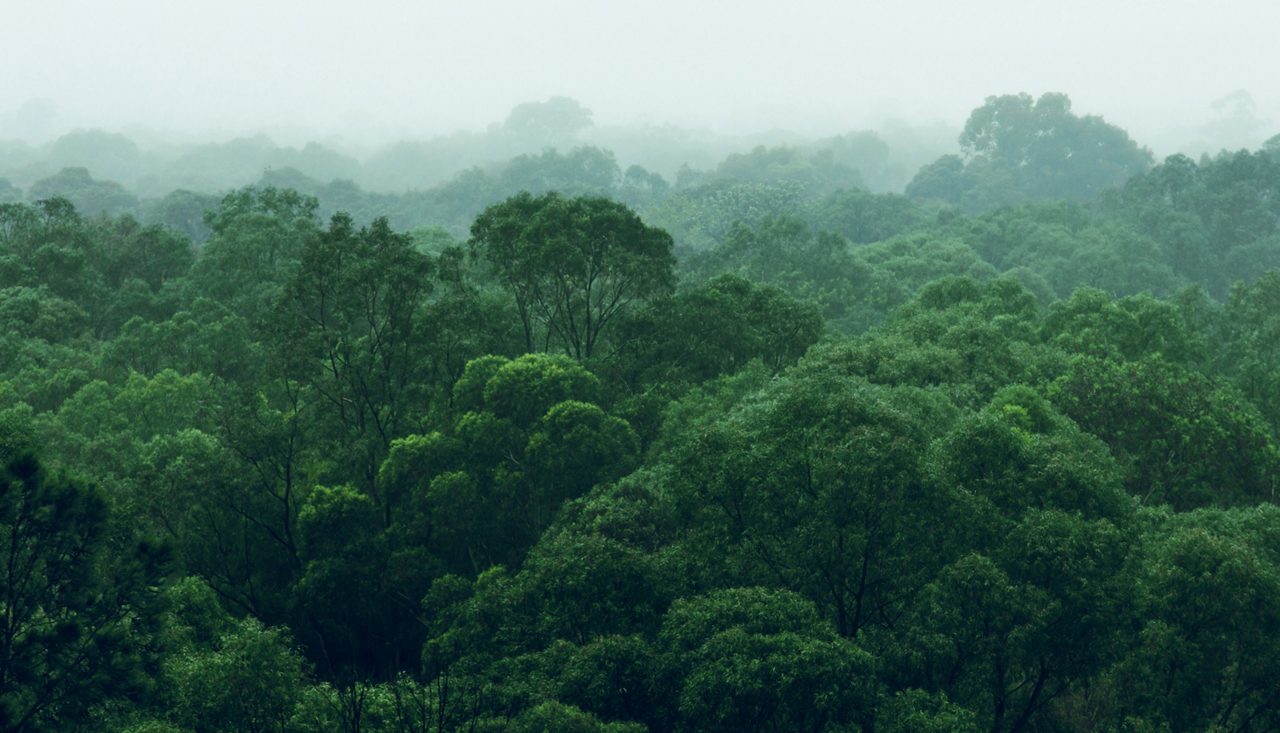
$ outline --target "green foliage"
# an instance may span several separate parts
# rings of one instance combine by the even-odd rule
[[[523,592],[518,600],[538,610],[523,633],[584,644],[607,634],[628,634],[653,630],[668,593],[662,586],[663,577],[652,558],[636,548],[599,536],[562,533],[546,537],[531,552],[520,578]]]
[[[503,169],[492,198],[500,198],[500,191],[526,191],[536,194],[556,192],[566,196],[598,196],[610,194],[617,189],[622,176],[611,152],[592,147],[576,147],[563,155],[552,148],[537,155],[521,155],[509,161]]]
[[[898,693],[881,707],[877,720],[877,729],[891,733],[976,733],[980,730],[973,712],[947,700],[945,695],[937,693],[926,693],[920,690],[907,690]]]
[[[1080,431],[1031,389],[1014,387],[999,392],[987,408],[962,420],[950,432],[935,441],[932,461],[937,481],[961,489],[980,506],[966,522],[966,531],[978,533],[984,528],[994,540],[1009,530],[1000,518],[1020,516],[1023,512],[1035,509],[1055,509],[1090,517],[1121,518],[1130,508],[1121,488],[1121,470],[1100,440]]]
[[[207,212],[205,222],[213,232],[192,272],[192,286],[196,292],[219,301],[253,322],[264,317],[280,298],[291,271],[300,260],[304,242],[320,229],[316,217],[317,201],[291,190],[268,189],[244,188],[226,195],[216,211]]]
[[[1134,143],[1122,129],[1108,124],[1098,116],[1074,116],[1068,96],[1058,93],[1046,93],[1037,100],[1026,94],[987,97],[984,105],[972,112],[959,139],[964,157],[946,156],[920,172],[907,188],[907,196],[924,200],[938,200],[976,212],[1008,204],[1045,198],[1092,199],[1105,189],[1122,184],[1131,176],[1144,172],[1152,163],[1152,153]]]
[[[303,662],[291,646],[287,636],[278,629],[266,629],[251,618],[232,624],[232,628],[218,637],[211,648],[191,648],[174,654],[166,661],[165,674],[170,691],[170,714],[174,722],[195,733],[235,730],[256,733],[284,731],[298,701],[303,683]]]
[[[112,533],[106,500],[97,492],[61,476],[51,475],[29,453],[9,455],[0,471],[0,592],[4,622],[0,627],[0,727],[18,733],[85,722],[115,700],[141,697],[149,691],[147,669],[151,659],[150,636],[154,633],[156,607],[152,589],[159,579],[163,554],[156,548]]]
[[[669,292],[674,284],[671,236],[662,230],[647,226],[623,205],[601,198],[582,197],[569,199],[553,193],[535,197],[526,192],[486,209],[471,227],[472,252],[492,265],[501,285],[513,295],[524,329],[527,350],[546,350],[554,344],[576,359],[589,358],[608,337],[614,319],[636,303]]]
[[[140,218],[145,224],[162,226],[185,237],[194,244],[202,244],[209,238],[210,230],[204,220],[204,211],[216,209],[220,200],[218,196],[181,189],[176,189],[165,194],[162,198],[144,201],[140,208]]]
[[[599,399],[599,380],[577,363],[567,358],[540,354],[529,354],[503,364],[486,380],[483,393],[485,407],[500,418],[512,420],[519,427],[527,427],[544,416],[551,407],[566,400],[595,401]],[[481,369],[490,361],[482,361]]]
[[[1274,532],[1275,508],[1269,505],[1258,509],[1229,511],[1207,510],[1153,522],[1139,559],[1137,611],[1141,626],[1132,649],[1117,668],[1115,678],[1122,711],[1173,729],[1212,728],[1261,731],[1276,723],[1277,712],[1269,692],[1275,669],[1276,595],[1280,588]]]
[[[432,260],[416,251],[409,237],[393,232],[384,219],[377,220],[367,229],[355,230],[350,217],[335,215],[327,231],[304,241],[296,271],[285,286],[277,307],[280,357],[285,374],[313,390],[320,406],[319,415],[344,438],[339,443],[342,463],[359,471],[338,475],[359,484],[387,514],[393,508],[377,493],[374,478],[392,440],[404,434],[420,398],[425,360],[420,357],[426,325],[422,308],[431,287]]]
[[[1056,290],[1059,297],[1067,297],[1076,288],[1087,285],[1118,295],[1134,294],[1146,290],[1161,294],[1171,293],[1182,282],[1172,269],[1167,245],[1113,219],[1094,216],[1083,205],[1061,201],[1027,205],[999,210],[975,219],[953,222],[945,230],[961,238],[998,269],[1028,268],[1039,274]]]
[[[47,153],[49,163],[60,168],[68,166],[87,166],[97,174],[113,181],[130,182],[136,178],[141,161],[140,149],[133,140],[119,133],[109,133],[99,129],[73,131],[60,137],[51,144]]]
[[[554,96],[543,102],[531,102],[520,104],[513,108],[502,125],[505,132],[515,135],[529,136],[538,139],[554,139],[566,136],[571,136],[592,125],[592,112],[570,97]]]
[[[862,247],[855,252],[855,258],[871,268],[874,274],[867,293],[862,296],[863,306],[851,319],[860,331],[880,321],[891,309],[908,301],[917,289],[936,279],[953,275],[985,280],[994,276],[996,271],[961,242],[951,239],[942,239],[921,235],[909,235]]]
[[[1147,294],[1113,300],[1100,291],[1082,288],[1074,292],[1069,299],[1053,304],[1044,322],[1041,333],[1047,341],[1070,352],[1129,361],[1148,356],[1161,356],[1173,362],[1191,365],[1205,360],[1205,348],[1202,335],[1195,332],[1187,321],[1187,317],[1175,304],[1159,300]]]
[[[563,502],[581,495],[598,483],[616,479],[633,468],[639,445],[635,433],[624,420],[606,413],[595,401],[599,399],[600,381],[577,362],[562,356],[530,353],[517,359],[486,357],[470,362],[455,387],[454,404],[460,411],[448,431],[410,437],[394,442],[379,475],[381,490],[388,496],[404,497],[415,517],[407,524],[416,526],[419,537],[453,572],[475,574],[494,563],[516,563],[551,521]]]
[[[946,277],[934,281],[919,290],[914,299],[899,308],[879,330],[844,344],[834,346],[824,361],[842,360],[849,373],[860,375],[875,383],[943,389],[958,404],[976,409],[1005,385],[1025,381],[1028,371],[1036,368],[1037,356],[1031,347],[1038,340],[1034,330],[1038,309],[1034,297],[1014,280],[1003,278],[986,283],[960,277]]]
[[[779,286],[798,299],[815,301],[821,305],[827,318],[840,320],[850,306],[863,298],[871,277],[870,268],[850,255],[845,241],[837,236],[825,233],[814,235],[805,223],[796,218],[767,219],[754,229],[740,224],[733,226],[717,247],[691,260],[689,267],[695,277],[710,279],[716,273],[730,272],[750,280]]]
[[[34,198],[67,184],[67,196],[16,204],[27,192],[0,180],[0,590],[0,729],[154,733],[709,730],[1054,731],[1269,730],[1276,727],[1280,538],[1274,496],[1280,469],[1280,346],[1275,147],[1157,165],[1120,131],[1052,96],[992,98],[972,116],[958,155],[925,166],[904,196],[859,190],[906,178],[900,130],[743,152],[703,137],[593,128],[586,108],[566,98],[521,107],[485,133],[400,145],[364,165],[317,145],[280,149],[264,137],[144,156],[123,136],[74,134],[42,150],[0,149],[20,185],[96,150],[92,169],[136,186],[144,200],[74,169],[31,187]],[[397,195],[361,189],[383,175],[419,189]],[[171,180],[231,194],[165,193]],[[618,155],[583,142],[625,141]]]
[[[1066,373],[1051,386],[1050,397],[1063,412],[1106,443],[1124,468],[1126,489],[1145,503],[1168,503],[1181,510],[1211,505],[1247,505],[1273,500],[1280,468],[1280,457],[1271,431],[1252,405],[1231,388],[1154,355],[1127,363],[1080,356],[1071,361]]]
[[[439,563],[427,553],[413,551],[396,543],[394,535],[381,531],[381,516],[371,498],[353,487],[315,487],[298,513],[297,527],[303,570],[294,588],[294,603],[305,612],[306,623],[298,636],[329,679],[335,680],[346,693],[362,678],[394,679],[398,657],[419,647],[422,641],[417,604],[406,599],[422,597],[440,572]]]
[[[834,193],[811,206],[813,223],[816,229],[834,233],[843,237],[853,244],[865,244],[886,240],[915,228],[924,223],[924,215],[921,209],[908,198],[895,194],[873,194],[857,188]]]
[[[1263,151],[1252,153],[1240,150],[1196,163],[1181,155],[1172,156],[1144,175],[1137,176],[1106,199],[1106,210],[1161,244],[1176,272],[1203,284],[1215,295],[1222,296],[1236,279],[1250,281],[1269,269],[1280,266],[1276,237],[1278,209],[1275,193],[1280,183],[1280,161]]]
[[[865,627],[894,624],[902,596],[938,558],[920,550],[940,538],[925,531],[918,518],[946,509],[946,500],[922,482],[917,461],[925,439],[920,425],[898,405],[903,394],[854,379],[818,375],[777,381],[674,449],[668,489],[690,531],[687,551],[701,557],[723,556],[723,564],[710,568],[712,582],[762,582],[799,591],[819,605],[843,635],[852,637]]]
[[[184,374],[202,373],[236,383],[250,382],[262,372],[262,347],[254,340],[249,322],[222,304],[206,298],[197,298],[182,309],[164,320],[152,321],[136,315],[123,323],[113,339],[104,345],[100,367],[115,378],[135,372],[145,375],[154,375],[167,369]]]
[[[38,339],[51,343],[65,342],[84,334],[89,318],[87,311],[70,301],[53,295],[47,289],[20,286],[0,289],[0,328],[21,338]]]
[[[623,326],[625,349],[621,352],[619,367],[628,383],[638,386],[696,383],[738,371],[757,359],[775,373],[796,362],[824,332],[823,318],[815,305],[798,300],[777,287],[756,284],[741,275],[722,274],[694,288],[655,302]]]
[[[858,172],[837,161],[830,151],[822,150],[811,152],[785,146],[770,148],[758,146],[746,154],[732,154],[719,164],[714,176],[747,184],[774,184],[782,182],[794,184],[803,198],[814,198],[842,189],[861,187],[862,180]]]
[[[35,200],[63,197],[72,202],[76,209],[88,215],[115,215],[135,211],[138,203],[136,197],[127,191],[123,185],[114,181],[95,180],[85,167],[65,167],[54,175],[37,181],[30,186],[27,196]]]
[[[97,266],[101,272],[107,287],[118,289],[124,282],[132,278],[142,280],[152,291],[159,291],[166,282],[186,275],[194,260],[195,252],[189,240],[171,230],[155,226],[144,227],[131,217],[126,216],[118,219],[111,219],[99,225],[94,232],[101,261]]]
[[[662,661],[678,690],[677,729],[734,730],[829,730],[831,726],[864,730],[870,727],[878,692],[872,673],[872,656],[837,635],[818,618],[812,605],[791,593],[757,589],[733,589],[675,603],[664,622],[660,637],[664,650]]]
[[[755,227],[769,220],[793,214],[801,205],[801,189],[796,183],[784,181],[758,184],[722,180],[682,188],[645,211],[646,218],[670,233],[683,248],[696,252],[715,248],[735,226]]]
[[[526,452],[531,474],[539,478],[544,496],[539,500],[549,505],[557,505],[565,499],[582,495],[600,481],[629,472],[632,460],[639,448],[636,435],[624,420],[608,415],[597,405],[575,401],[562,401],[550,408],[530,433]]]
[[[1267,273],[1251,284],[1240,283],[1233,287],[1222,314],[1226,345],[1219,351],[1215,360],[1222,372],[1230,376],[1238,387],[1260,411],[1276,435],[1280,434],[1280,354],[1280,269]]]

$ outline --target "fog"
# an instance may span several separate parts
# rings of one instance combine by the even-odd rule
[[[811,137],[880,127],[889,119],[955,128],[990,94],[1059,91],[1070,94],[1077,114],[1100,114],[1158,153],[1255,145],[1280,131],[1280,88],[1273,76],[1280,63],[1280,3],[1244,0],[1220,8],[1185,0],[1106,2],[952,1],[867,2],[650,2],[455,0],[332,2],[328,0],[115,0],[11,2],[0,30],[0,138],[45,143],[72,129],[94,127],[124,132],[138,140],[223,139],[260,131],[288,145],[316,139],[357,154],[394,140],[423,138],[500,122],[514,105],[555,95],[571,96],[593,111],[596,125],[675,125],[733,135],[780,129]]]

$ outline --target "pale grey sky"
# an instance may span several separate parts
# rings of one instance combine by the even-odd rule
[[[958,125],[987,95],[1061,90],[1071,96],[1077,112],[1100,114],[1158,149],[1167,136],[1190,136],[1216,116],[1211,103],[1241,88],[1251,93],[1258,118],[1280,120],[1280,2],[1269,0],[1204,1],[866,0],[860,2],[735,0],[611,2],[600,0],[255,0],[8,0],[0,35],[0,116],[32,98],[47,98],[70,112],[58,124],[122,129],[130,123],[207,135],[292,127],[355,138],[420,137],[501,120],[515,103],[569,95],[595,111],[597,123],[668,122],[736,133],[779,127],[817,135],[876,125],[885,116]]]

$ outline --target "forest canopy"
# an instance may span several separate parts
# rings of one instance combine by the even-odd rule
[[[400,145],[361,161],[317,144],[284,149],[263,138],[197,146],[165,160],[121,134],[85,130],[39,148],[0,152],[0,404],[0,730],[152,733],[494,731],[1265,731],[1280,728],[1280,509],[1280,145],[1159,161],[1120,128],[1054,94],[992,96],[972,112],[951,153],[895,144],[868,130],[816,141],[701,149],[680,135],[623,138],[627,158],[600,143],[591,110],[564,96],[521,105],[482,135]]]

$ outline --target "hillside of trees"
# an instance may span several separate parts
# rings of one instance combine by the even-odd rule
[[[1065,94],[992,96],[973,112],[950,153],[906,132],[896,142],[872,133],[742,149],[676,132],[596,130],[582,105],[562,98],[522,106],[487,133],[396,147],[362,162],[315,144],[298,151],[252,140],[148,154],[123,135],[85,131],[40,149],[0,144],[0,483],[0,732],[311,733],[813,731],[1167,732],[1280,730],[1280,135],[1258,149],[1162,160],[1101,117],[1075,115]]]

